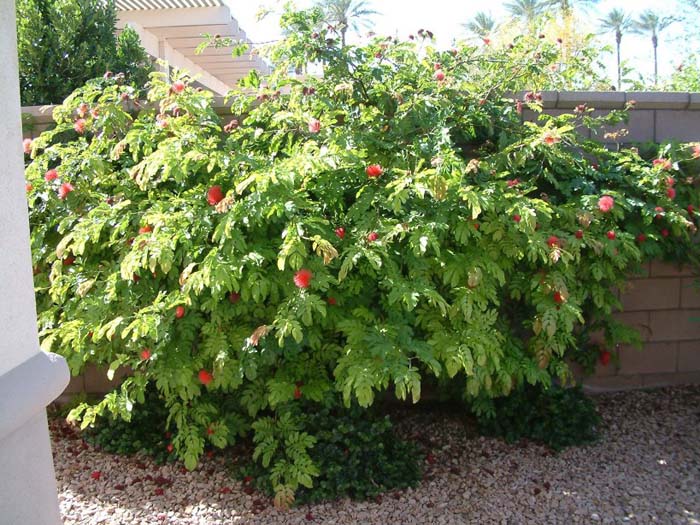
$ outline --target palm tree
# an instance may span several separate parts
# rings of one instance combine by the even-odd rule
[[[629,29],[631,25],[631,21],[626,13],[620,9],[612,9],[605,17],[599,19],[602,31],[604,33],[614,32],[617,49],[617,87],[619,91],[621,88],[621,41],[624,32]]]
[[[654,85],[658,85],[658,58],[657,54],[658,46],[658,39],[659,33],[665,29],[676,20],[672,17],[660,17],[651,10],[647,10],[640,14],[639,19],[633,23],[633,32],[639,34],[650,34],[653,46],[654,60]]]
[[[549,6],[555,7],[559,9],[564,15],[570,14],[575,6],[579,4],[594,4],[599,2],[599,0],[547,0],[546,3]]]
[[[497,24],[491,15],[484,12],[477,12],[473,19],[467,23],[462,25],[465,29],[477,37],[481,38],[485,38],[492,34],[497,29]]]
[[[524,21],[528,25],[532,24],[537,18],[543,14],[547,6],[546,2],[542,0],[515,0],[504,5],[513,18],[520,19]]]
[[[366,0],[317,0],[316,4],[322,8],[326,16],[326,22],[334,26],[340,30],[342,46],[346,46],[346,33],[349,28],[354,31],[358,31],[360,27],[367,27],[370,23],[368,18],[373,15],[378,14],[378,12],[369,8]]]

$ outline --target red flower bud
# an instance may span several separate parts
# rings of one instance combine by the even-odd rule
[[[207,201],[209,205],[214,206],[218,204],[222,199],[223,201],[224,195],[221,186],[216,185],[209,188],[207,192]]]

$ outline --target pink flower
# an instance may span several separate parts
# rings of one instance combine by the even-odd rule
[[[50,182],[57,179],[58,178],[58,174],[57,170],[53,169],[50,169],[45,173],[44,178],[47,182]]]
[[[146,361],[146,360],[150,359],[151,355],[151,353],[150,349],[146,348],[145,348],[140,352],[140,356],[142,360]]]
[[[76,120],[74,124],[74,129],[78,134],[82,134],[85,132],[86,122],[84,119],[80,118],[80,119]]]
[[[553,235],[549,237],[547,243],[550,247],[554,247],[559,245],[560,240],[555,236]]]
[[[491,40],[488,38],[483,38],[483,43],[487,46],[489,46],[491,44]]]
[[[436,72],[435,70],[434,76],[435,80],[436,80],[440,82],[444,81],[446,77],[445,73],[441,70],[437,70]]]
[[[671,199],[675,199],[676,195],[676,191],[675,189],[671,187],[672,188],[668,188],[666,192],[667,197]]]
[[[87,103],[83,102],[81,104],[80,102],[78,109],[77,108],[77,113],[81,118],[86,116],[89,110],[89,107]]]
[[[543,137],[543,141],[546,145],[551,146],[552,146],[557,143],[560,142],[560,138],[556,136],[550,132],[546,132]]]
[[[296,286],[300,288],[305,289],[309,287],[312,279],[313,275],[311,271],[307,269],[302,269],[295,273],[293,280]]]
[[[346,233],[344,227],[339,227],[335,229],[335,233],[338,238],[342,240],[343,239],[344,239]]]
[[[674,186],[676,182],[675,178],[669,176],[669,177],[666,178],[666,182],[669,187],[673,187]]]
[[[519,100],[517,101],[516,102],[516,113],[520,115],[523,111],[523,103]]]
[[[698,144],[693,147],[693,153],[692,155],[694,159],[696,159],[700,158],[700,144]]]
[[[367,240],[370,242],[375,242],[378,238],[379,237],[377,233],[375,232],[370,232],[367,237]]]
[[[616,234],[613,230],[609,230],[606,235],[609,240],[615,240],[616,238]]]
[[[181,81],[177,81],[172,84],[171,88],[174,93],[179,94],[183,92],[185,88],[185,83]]]
[[[28,155],[29,154],[31,153],[32,143],[33,142],[31,138],[27,138],[23,140],[23,149],[24,153]]]
[[[606,213],[610,211],[614,206],[614,200],[611,196],[605,195],[599,199],[598,203],[598,207],[601,212]]]
[[[74,191],[74,187],[69,183],[63,183],[60,187],[58,191],[58,195],[59,199],[63,200],[67,198],[68,194]]]
[[[519,223],[521,220],[521,216],[518,214],[514,214],[513,216],[513,220],[517,223]]]
[[[516,186],[520,183],[519,179],[515,178],[517,179],[508,180],[507,183],[508,188],[511,188]]]
[[[311,118],[308,123],[308,129],[310,133],[314,134],[319,132],[321,128],[321,123],[318,119],[314,118]]]
[[[659,206],[655,207],[655,209],[656,214],[654,218],[659,219],[663,216],[661,215],[664,211],[664,208]]]
[[[672,164],[670,160],[668,159],[660,158],[656,158],[658,159],[654,159],[652,163],[654,167],[660,167],[665,170],[669,170],[672,168]]]
[[[664,228],[664,229],[661,230],[661,235],[664,237],[668,237],[670,233],[669,230]]]

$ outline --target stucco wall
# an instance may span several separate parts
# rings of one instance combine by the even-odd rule
[[[20,124],[20,102],[15,19],[15,1],[0,0],[0,114],[4,117],[0,129],[0,248],[2,255],[0,262],[0,524],[52,525],[61,523],[45,410],[46,405],[54,400],[68,382],[68,367],[63,359],[40,351],[38,340],[32,270]]]

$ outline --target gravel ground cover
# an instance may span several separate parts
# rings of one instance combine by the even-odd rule
[[[179,465],[158,466],[143,457],[119,457],[100,452],[83,443],[79,434],[58,418],[50,421],[61,511],[65,524],[299,524],[303,523],[346,524],[563,524],[616,523],[700,524],[700,386],[667,389],[608,394],[596,398],[604,423],[601,441],[593,446],[569,449],[555,455],[539,445],[524,443],[511,445],[497,439],[477,437],[469,420],[448,410],[400,410],[394,415],[400,432],[421,442],[430,452],[426,455],[424,480],[417,489],[387,494],[373,502],[340,501],[279,511],[272,506],[270,500],[229,476],[224,455],[205,458],[198,470],[188,473]]]

